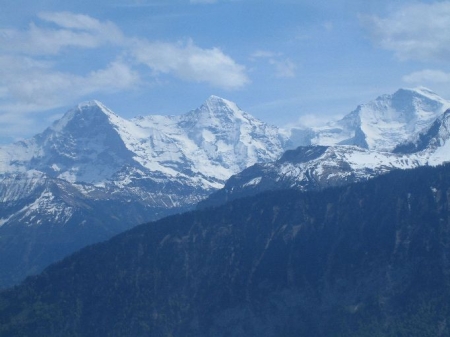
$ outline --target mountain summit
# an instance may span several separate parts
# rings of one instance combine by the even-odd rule
[[[232,120],[238,118],[242,117],[243,114],[245,114],[235,103],[217,96],[212,95],[198,108],[192,112],[196,113],[201,116],[209,116],[211,120],[211,118],[216,118],[222,120],[228,118]]]
[[[229,177],[258,162],[276,160],[283,152],[289,139],[277,128],[270,126],[242,111],[231,102],[212,95],[200,108],[178,116],[148,116],[127,120],[120,117],[99,102],[93,101],[79,104],[43,132],[28,140],[0,147],[0,269],[5,272],[0,276],[0,287],[13,284],[29,274],[37,272],[50,263],[87,244],[102,240],[140,223],[193,208],[197,203],[222,186]],[[16,243],[12,246],[7,238],[14,238]]]
[[[55,121],[50,128],[55,131],[60,131],[68,126],[68,124],[78,124],[77,126],[80,128],[89,127],[93,127],[94,123],[98,123],[102,124],[109,121],[114,118],[121,118],[110,110],[100,102],[95,100],[81,103],[76,107],[65,113],[63,117],[59,120]]]
[[[418,88],[414,89],[400,89],[393,94],[383,95],[368,103],[360,105],[353,111],[337,121],[331,122],[324,126],[308,129],[295,129],[291,132],[298,138],[304,139],[299,145],[354,145],[371,150],[392,151],[398,144],[406,142],[424,131],[441,115],[450,107],[450,101],[443,99],[433,92],[425,88]]]
[[[450,112],[450,101],[446,101],[427,89],[401,89],[391,95],[383,95],[368,103],[361,105],[340,120],[312,129],[295,129],[290,131],[295,139],[301,140],[299,148],[288,151],[277,161],[255,164],[229,179],[223,189],[214,193],[206,200],[201,202],[200,207],[215,205],[231,200],[269,190],[292,188],[303,190],[314,190],[366,180],[395,169],[409,169],[421,166],[442,164],[450,160],[450,133],[448,128]]]
[[[55,177],[75,183],[83,183],[102,184],[124,166],[133,164],[133,153],[130,152],[121,136],[120,131],[127,127],[127,121],[117,115],[96,100],[82,104],[66,113],[63,117],[42,133],[31,140],[38,151],[27,165],[29,169],[36,169]]]

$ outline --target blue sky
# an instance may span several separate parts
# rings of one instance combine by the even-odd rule
[[[0,22],[0,142],[6,142],[29,137],[41,131],[53,121],[79,102],[98,99],[122,117],[153,114],[181,114],[197,107],[212,94],[234,101],[244,110],[266,122],[281,126],[293,123],[315,123],[348,113],[358,105],[402,87],[426,86],[445,98],[450,98],[450,1],[372,0],[296,0],[267,1],[263,0],[64,0],[3,0]]]

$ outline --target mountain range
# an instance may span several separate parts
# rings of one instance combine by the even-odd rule
[[[292,150],[288,150],[276,161],[256,164],[231,177],[222,189],[216,192],[200,203],[200,207],[218,205],[227,201],[269,190],[292,188],[303,190],[314,190],[367,180],[395,169],[408,169],[430,165],[434,166],[450,161],[450,103],[425,88],[412,90],[401,89],[392,95],[384,95],[369,103],[361,106],[341,119],[325,126],[316,128],[291,130],[291,134],[301,141],[301,146]]]
[[[71,110],[43,132],[30,139],[0,147],[0,267],[4,271],[0,276],[0,288],[17,283],[27,275],[37,273],[51,263],[88,244],[104,240],[135,225],[194,208],[203,199],[202,207],[217,205],[232,199],[268,190],[294,187],[303,190],[320,189],[369,179],[395,169],[441,164],[449,160],[448,121],[450,102],[423,88],[400,90],[391,95],[384,95],[359,107],[341,119],[316,128],[298,127],[287,130],[268,125],[243,111],[233,102],[212,95],[199,109],[177,116],[147,116],[125,120],[97,101],[83,103]]]
[[[192,208],[213,191],[221,187],[230,176],[255,163],[276,160],[288,145],[289,138],[276,127],[267,125],[241,110],[234,103],[212,95],[200,108],[178,116],[149,116],[126,120],[118,116],[99,102],[94,101],[81,104],[68,112],[43,132],[28,140],[0,147],[0,267],[3,271],[0,276],[0,287],[10,286],[21,280],[27,275],[38,272],[49,264],[86,245],[103,240],[138,224]]]

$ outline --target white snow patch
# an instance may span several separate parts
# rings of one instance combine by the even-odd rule
[[[258,177],[256,178],[255,178],[244,184],[243,187],[253,186],[257,185],[261,182],[262,178],[263,177]]]

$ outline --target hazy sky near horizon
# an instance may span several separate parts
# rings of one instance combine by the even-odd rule
[[[181,114],[199,106],[212,94],[234,101],[244,110],[266,122],[281,126],[291,123],[313,123],[349,113],[358,105],[402,87],[426,86],[445,98],[450,99],[450,1],[372,0],[281,0],[277,1],[255,0],[64,0],[1,0],[0,25],[0,142],[6,142],[29,137],[39,132],[79,102],[97,99],[122,117],[129,118],[139,115],[160,114]]]

